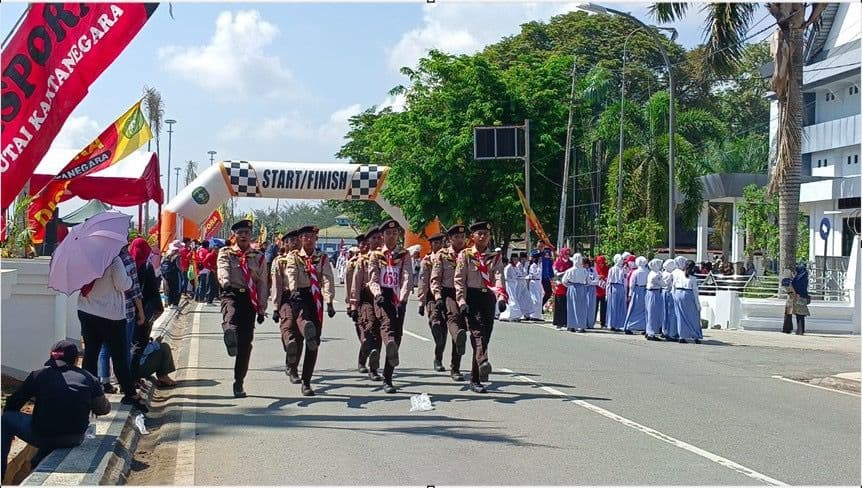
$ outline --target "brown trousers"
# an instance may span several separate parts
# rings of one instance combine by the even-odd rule
[[[290,310],[291,320],[287,327],[287,344],[297,342],[299,350],[304,352],[303,366],[301,376],[302,382],[310,382],[316,364],[322,333],[322,322],[318,320],[316,304],[310,288],[299,288],[300,300],[292,302],[287,299],[287,306]],[[312,351],[308,347],[308,342],[304,336],[306,324],[310,322],[315,326],[317,337],[312,340],[317,341],[318,348]],[[298,367],[298,364],[288,364],[289,367]]]
[[[478,382],[479,374],[478,366],[488,360],[488,347],[493,327],[496,303],[495,295],[485,288],[467,288],[466,300],[469,308],[469,313],[466,319],[473,351],[473,356],[471,372],[473,382]]]
[[[446,309],[445,318],[446,325],[451,339],[451,344],[452,350],[450,368],[452,372],[460,373],[461,355],[457,354],[456,342],[457,336],[460,330],[467,330],[467,325],[465,319],[461,314],[455,298],[455,292],[454,288],[442,288],[442,294]]]
[[[380,337],[384,344],[396,343],[400,347],[403,335],[404,313],[405,307],[401,306],[396,307],[394,300],[397,292],[390,288],[382,288],[382,294],[385,299],[383,305],[375,305],[376,313],[378,317],[380,325]],[[392,377],[395,367],[387,361],[384,366],[383,377],[385,382],[391,382]]]
[[[234,369],[234,377],[236,381],[243,381],[248,372],[255,326],[256,312],[253,308],[248,293],[241,293],[234,290],[223,290],[221,297],[221,310],[223,317],[223,331],[233,330],[236,332],[238,345]]]

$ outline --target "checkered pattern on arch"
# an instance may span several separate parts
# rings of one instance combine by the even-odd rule
[[[369,200],[376,192],[384,171],[380,169],[377,165],[360,165],[358,169],[353,173],[348,198],[354,200]]]
[[[245,161],[229,161],[224,164],[225,170],[231,186],[236,196],[245,197],[260,197],[260,192],[258,186],[258,180],[256,172],[249,162]]]

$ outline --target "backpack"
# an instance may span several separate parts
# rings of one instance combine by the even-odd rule
[[[161,274],[164,276],[170,275],[172,273],[178,273],[179,269],[177,262],[178,257],[179,256],[175,255],[171,257],[166,257],[161,261],[160,268]]]

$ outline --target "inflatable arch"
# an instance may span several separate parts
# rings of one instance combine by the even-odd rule
[[[337,200],[373,200],[408,230],[407,222],[402,211],[388,202],[381,193],[385,185],[389,168],[385,166],[341,163],[312,163],[257,161],[222,161],[207,168],[193,181],[184,188],[164,207],[161,217],[161,250],[166,249],[168,242],[184,236],[199,236],[201,225],[220,204],[232,197]]]

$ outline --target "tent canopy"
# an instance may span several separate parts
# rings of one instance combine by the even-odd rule
[[[62,217],[61,220],[64,224],[71,226],[80,224],[90,217],[111,209],[111,207],[96,199],[92,199],[84,205],[77,209]]]
[[[150,200],[162,204],[164,199],[159,174],[159,160],[154,152],[136,151],[116,164],[100,171],[76,178],[72,180],[62,201],[76,196],[82,199],[89,200],[97,199],[109,205],[121,207],[129,207],[145,203]],[[42,188],[76,156],[78,151],[67,149],[50,149],[40,163],[30,181],[31,193]]]

